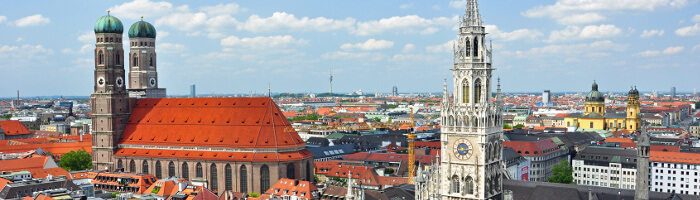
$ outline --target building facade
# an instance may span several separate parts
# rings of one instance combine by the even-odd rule
[[[138,21],[131,26],[128,33],[130,50],[129,55],[129,96],[133,98],[166,98],[166,92],[165,88],[158,88],[157,57],[155,49],[156,45],[156,30],[150,23],[143,21],[143,16],[140,21]]]
[[[637,160],[636,153],[638,152],[634,149],[613,148],[603,147],[589,147],[578,153],[576,157],[572,159],[572,165],[574,182],[579,185],[585,185],[625,189],[635,189],[637,168],[636,164]]]
[[[628,94],[627,109],[625,113],[610,113],[606,112],[605,98],[602,93],[598,91],[598,84],[594,81],[591,91],[586,96],[585,107],[584,113],[573,113],[565,117],[565,122],[567,127],[576,127],[580,129],[589,129],[615,131],[623,130],[627,130],[631,132],[636,132],[640,130],[641,120],[640,112],[639,93],[637,89],[633,87]]]
[[[441,110],[441,131],[442,157],[440,157],[439,178],[433,179],[427,176],[435,171],[419,172],[416,185],[416,195],[418,199],[434,199],[433,194],[440,194],[440,199],[502,199],[502,146],[503,136],[502,113],[503,109],[499,89],[496,100],[492,102],[491,93],[492,73],[494,69],[491,65],[491,50],[486,43],[486,33],[476,0],[468,0],[466,4],[466,14],[461,20],[453,60],[454,64],[453,69],[454,101],[450,100],[445,82],[444,93]]]

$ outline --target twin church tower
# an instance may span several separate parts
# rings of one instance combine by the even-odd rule
[[[99,18],[94,27],[96,39],[95,56],[95,67],[94,76],[95,80],[94,91],[91,95],[93,114],[93,169],[106,169],[113,166],[112,159],[125,126],[129,117],[131,101],[140,98],[164,98],[167,90],[158,87],[155,45],[156,31],[152,25],[142,19],[131,26],[128,33],[130,50],[128,56],[129,70],[128,85],[126,81],[125,59],[122,40],[123,28],[122,21],[108,14]]]

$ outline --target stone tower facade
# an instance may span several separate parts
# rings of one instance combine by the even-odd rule
[[[637,171],[636,175],[635,196],[635,200],[649,200],[649,166],[650,144],[650,140],[648,135],[644,132],[642,132],[638,140],[637,147]]]
[[[440,163],[440,192],[442,200],[455,199],[501,199],[502,187],[502,178],[500,174],[503,170],[502,159],[502,144],[503,136],[502,113],[503,109],[499,94],[494,102],[491,93],[492,73],[494,69],[491,64],[491,48],[486,45],[486,33],[476,0],[467,0],[466,13],[460,22],[458,38],[453,54],[453,83],[454,87],[453,102],[449,100],[446,87],[441,110],[441,143],[443,152]]]
[[[92,126],[93,142],[92,151],[93,169],[100,170],[113,170],[113,156],[128,118],[130,109],[128,94],[126,88],[124,64],[124,52],[122,46],[122,39],[123,27],[120,20],[108,14],[100,18],[95,25],[96,45],[95,50],[94,91],[91,95],[92,115]]]
[[[156,45],[156,29],[149,23],[142,20],[133,24],[129,30],[129,44],[130,48],[129,57],[129,96],[136,98],[166,98],[166,90],[163,88],[158,88],[157,57],[155,49]]]

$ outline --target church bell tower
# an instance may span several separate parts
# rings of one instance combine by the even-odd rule
[[[113,165],[113,156],[120,138],[129,116],[129,105],[128,94],[126,88],[124,64],[124,52],[122,46],[122,40],[123,26],[120,20],[108,14],[98,19],[94,27],[95,36],[96,36],[94,82],[94,91],[91,95],[92,115],[92,124],[93,142],[92,151],[93,169],[98,170],[114,170]]]
[[[453,53],[453,78],[454,92],[452,101],[448,98],[446,86],[442,104],[441,141],[443,152],[441,159],[440,173],[441,195],[443,200],[470,199],[501,199],[502,187],[502,141],[503,136],[502,113],[503,108],[500,96],[500,88],[494,102],[491,96],[492,73],[494,69],[491,64],[491,48],[486,43],[486,33],[476,0],[467,0],[466,15],[460,20],[459,33]]]
[[[163,88],[158,88],[158,78],[155,46],[156,44],[156,30],[153,25],[143,20],[143,16],[142,19],[131,26],[128,33],[130,50],[129,55],[129,96],[135,98],[166,98],[166,90]]]

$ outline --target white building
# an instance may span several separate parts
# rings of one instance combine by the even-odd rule
[[[572,163],[574,182],[579,185],[585,185],[605,187],[625,189],[635,189],[637,153],[636,149],[611,148],[605,147],[589,146],[589,147],[578,153],[576,157],[572,159]]]
[[[695,195],[700,195],[700,179],[699,171],[700,173],[700,154],[694,153],[670,152],[656,151],[652,151],[650,157],[650,172],[650,191],[684,194]]]

